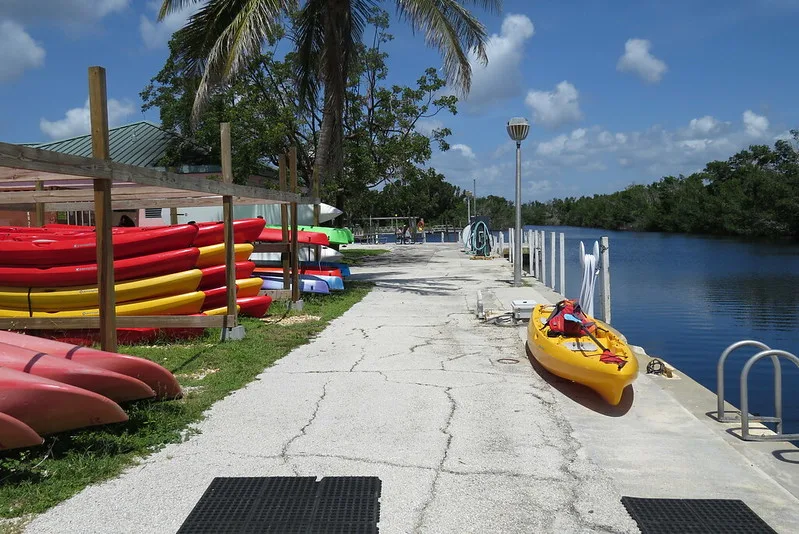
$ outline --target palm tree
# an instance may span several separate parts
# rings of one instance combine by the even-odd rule
[[[323,116],[315,159],[314,170],[321,179],[327,179],[331,165],[334,172],[340,172],[343,165],[343,115],[348,68],[355,55],[368,19],[378,0],[306,0],[303,5],[297,0],[163,0],[159,20],[190,5],[206,2],[177,33],[178,56],[187,62],[189,74],[201,76],[193,108],[193,119],[199,116],[214,86],[223,83],[239,72],[247,59],[259,53],[262,43],[272,36],[284,17],[295,15],[294,39],[298,58],[297,77],[303,97],[309,101],[316,98],[318,85],[323,85]],[[468,93],[471,80],[468,52],[473,51],[480,62],[487,63],[485,45],[487,37],[484,25],[465,8],[464,4],[476,5],[490,11],[499,11],[503,0],[394,0],[400,17],[410,23],[414,30],[424,33],[427,43],[439,49],[443,56],[443,69],[448,83],[464,94]]]

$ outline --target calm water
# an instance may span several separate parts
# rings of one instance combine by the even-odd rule
[[[564,232],[566,239],[566,292],[569,299],[578,297],[582,276],[579,260],[579,244],[582,239],[589,254],[599,236],[606,235],[610,239],[612,324],[626,335],[630,343],[644,347],[649,355],[660,356],[714,392],[716,385],[715,370],[719,355],[729,344],[742,339],[760,340],[771,347],[799,354],[799,244],[754,242],[742,240],[655,233],[617,232],[568,227],[529,227],[534,229]],[[751,413],[773,414],[773,382],[772,363],[762,359],[750,372],[750,409]],[[786,431],[799,432],[799,370],[787,360],[783,360],[784,415]],[[740,349],[728,359],[726,381],[727,399],[739,406],[739,376],[744,363],[754,350]],[[595,312],[599,316],[598,279]],[[547,250],[551,243],[547,233]]]

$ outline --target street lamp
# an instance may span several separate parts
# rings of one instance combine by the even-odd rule
[[[514,287],[521,286],[521,222],[521,143],[527,136],[529,132],[529,123],[525,118],[515,117],[509,120],[506,127],[508,133],[511,139],[516,142],[516,188],[515,209],[516,207],[514,246]]]

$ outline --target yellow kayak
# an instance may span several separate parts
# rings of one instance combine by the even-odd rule
[[[199,313],[202,307],[205,297],[205,293],[201,291],[194,291],[183,294],[131,302],[116,306],[116,312],[118,316],[176,315],[189,315]],[[98,308],[50,312],[34,312],[30,313],[26,311],[9,309],[0,309],[0,317],[10,318],[31,317],[90,317],[99,316]]]
[[[200,254],[196,264],[196,268],[204,268],[212,266],[225,264],[225,249],[224,244],[217,244],[199,247]],[[253,252],[254,246],[249,243],[234,244],[234,253],[236,262],[241,262],[248,261],[250,256]]]
[[[30,311],[52,312],[90,308],[98,306],[98,289],[96,285],[74,288],[0,288],[0,308]],[[117,303],[149,299],[164,296],[188,293],[196,290],[203,276],[201,269],[192,269],[186,271],[114,284]]]
[[[626,343],[610,330],[606,323],[587,317],[598,326],[593,336],[624,364],[611,357],[609,362],[600,360],[604,352],[589,335],[573,336],[558,335],[553,337],[549,337],[549,328],[545,324],[555,306],[539,304],[534,307],[528,327],[528,345],[533,355],[540,364],[550,372],[560,377],[585,385],[594,390],[613,406],[620,404],[623,390],[634,381],[638,374],[638,360]]]

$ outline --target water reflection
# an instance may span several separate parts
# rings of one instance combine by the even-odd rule
[[[757,329],[791,331],[796,329],[799,316],[799,275],[790,273],[766,275],[758,275],[754,273],[749,275],[739,275],[707,278],[702,286],[706,292],[707,302],[711,304],[711,312],[735,317],[738,326],[746,326]]]

